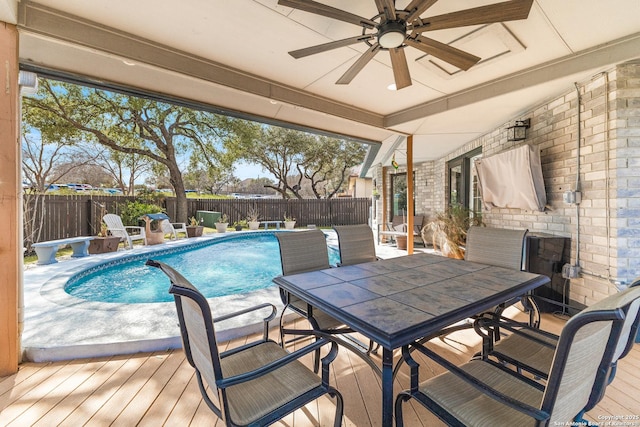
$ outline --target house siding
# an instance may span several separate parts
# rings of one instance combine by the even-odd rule
[[[595,75],[588,81],[579,82],[564,93],[513,118],[508,122],[440,159],[415,165],[416,181],[416,214],[431,214],[443,211],[448,201],[447,162],[478,147],[482,147],[483,156],[489,156],[525,144],[539,147],[547,198],[547,208],[544,213],[514,209],[493,209],[483,212],[483,220],[489,227],[522,228],[571,238],[571,264],[579,264],[582,271],[579,278],[571,280],[570,299],[581,305],[590,305],[617,291],[640,274],[640,63],[632,62],[619,65],[612,69]],[[531,119],[526,141],[507,142],[507,128],[514,120]],[[582,194],[582,201],[578,206],[566,204],[563,200],[563,193],[568,190],[575,190],[577,185]],[[578,90],[580,95],[580,123],[578,128]],[[580,139],[578,163],[578,139]],[[382,174],[380,166],[376,173]]]

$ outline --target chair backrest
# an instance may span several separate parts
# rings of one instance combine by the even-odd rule
[[[121,217],[115,214],[107,214],[103,216],[103,220],[112,235],[123,238],[128,238],[128,234],[122,221]]]
[[[467,232],[465,256],[465,260],[502,267],[520,270],[522,269],[523,255],[524,239],[528,230],[513,230],[507,229],[472,226]]]
[[[323,232],[318,229],[313,230],[275,233],[279,243],[282,271],[285,276],[287,275],[329,268],[328,252],[326,238]]]
[[[158,268],[169,277],[171,284],[169,291],[174,297],[177,310],[183,346],[187,360],[196,371],[197,375],[201,377],[215,393],[216,387],[216,379],[223,379],[219,353],[216,340],[214,324],[210,307],[205,297],[185,278],[173,268],[161,262],[149,259],[146,264]]]
[[[423,227],[424,217],[423,215],[417,215],[413,217],[413,234],[419,236]]]
[[[161,229],[164,234],[170,234],[172,239],[176,239],[177,237],[177,233],[173,225],[167,220],[165,220],[160,222]]]
[[[621,358],[625,357],[629,353],[633,346],[640,327],[640,301],[635,301],[630,306],[625,319],[620,338],[616,347],[616,350],[614,354],[614,362]],[[632,283],[628,285],[628,288],[640,287],[640,277],[637,277]]]
[[[637,279],[628,286],[627,290],[612,297],[614,302],[619,299],[624,302],[632,298],[632,300],[628,305],[624,307],[625,318],[622,324],[620,334],[615,344],[610,366],[601,372],[592,391],[588,404],[585,408],[585,412],[590,410],[597,405],[604,396],[606,387],[613,381],[616,372],[618,360],[624,358],[629,352],[633,346],[637,335],[640,323],[640,298],[633,299],[634,292],[629,290],[634,287],[640,288],[640,279]],[[632,294],[630,298],[628,294]]]
[[[547,425],[559,425],[571,421],[589,405],[594,393],[606,386],[607,373],[612,363],[618,340],[623,327],[624,313],[640,299],[640,286],[610,296],[584,310],[569,320],[563,329],[559,339],[544,395],[541,409],[552,415]]]
[[[334,226],[338,239],[340,254],[340,265],[344,266],[349,265],[373,261],[377,260],[376,256],[373,232],[369,226],[364,223],[359,225]]]

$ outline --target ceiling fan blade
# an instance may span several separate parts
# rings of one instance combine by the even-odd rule
[[[408,45],[418,49],[466,71],[472,66],[476,64],[481,58],[451,46],[423,36],[418,35],[414,38],[409,37],[404,41]]]
[[[420,32],[459,27],[517,20],[526,19],[532,6],[533,0],[513,0],[469,9],[423,19],[421,24],[413,27],[413,31]]]
[[[380,45],[376,43],[368,50],[360,56],[360,58],[339,78],[336,84],[349,84],[355,77],[364,67],[377,53],[381,49]]]
[[[397,91],[412,84],[409,70],[404,49],[405,48],[394,48],[389,50],[394,76]]]
[[[369,28],[373,28],[377,25],[374,21],[342,10],[310,0],[278,0],[279,5],[285,6],[328,17],[349,23]]]
[[[395,20],[396,18],[395,7],[394,0],[375,0],[376,5],[379,13],[384,13],[386,18],[390,20]]]
[[[342,47],[351,45],[360,42],[372,39],[375,36],[371,35],[360,35],[352,37],[322,44],[301,49],[289,52],[291,56],[297,59],[311,55]]]
[[[411,22],[418,17],[429,8],[434,4],[435,4],[437,0],[412,0],[410,4],[403,10],[410,12],[406,19],[406,22]]]

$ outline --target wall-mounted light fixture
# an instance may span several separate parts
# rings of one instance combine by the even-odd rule
[[[518,141],[526,139],[526,131],[530,126],[530,119],[523,120],[517,120],[513,126],[507,128],[507,141]]]

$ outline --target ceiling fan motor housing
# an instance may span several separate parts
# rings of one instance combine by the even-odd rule
[[[406,35],[406,23],[402,20],[386,20],[381,23],[378,28],[378,43],[384,48],[396,48],[402,45]]]

